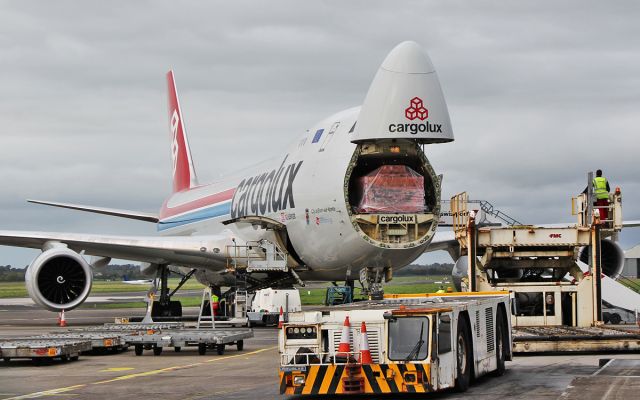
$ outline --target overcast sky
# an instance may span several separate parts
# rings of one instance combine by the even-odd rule
[[[170,189],[170,160],[164,73],[173,67],[199,179],[204,181],[275,155],[312,124],[337,111],[360,104],[377,69],[388,52],[401,41],[414,40],[426,47],[438,72],[448,104],[456,141],[427,147],[428,156],[438,172],[444,174],[443,199],[465,190],[475,199],[485,199],[524,223],[551,223],[570,221],[570,197],[585,188],[587,171],[602,168],[612,185],[622,187],[625,219],[640,219],[640,3],[633,1],[383,1],[264,1],[244,2],[108,1],[0,1],[0,119],[3,139],[0,148],[0,229],[90,232],[120,234],[150,234],[156,230],[149,224],[27,204],[26,197],[156,212]],[[26,265],[38,252],[0,247],[0,264]],[[629,230],[620,237],[623,249],[640,242],[640,233]]]

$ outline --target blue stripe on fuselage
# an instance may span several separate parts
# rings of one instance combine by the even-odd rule
[[[231,207],[231,201],[223,204],[217,205],[186,214],[160,221],[157,225],[157,230],[160,231],[184,225],[226,215],[230,215]]]

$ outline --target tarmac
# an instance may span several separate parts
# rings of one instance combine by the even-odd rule
[[[54,362],[50,365],[36,366],[30,361],[15,360],[8,362],[0,362],[0,399],[29,399],[47,397],[78,399],[116,399],[143,398],[168,399],[278,399],[278,374],[277,330],[273,328],[256,328],[254,332],[255,337],[245,341],[244,351],[239,352],[232,346],[220,357],[212,351],[203,356],[198,355],[196,348],[187,348],[178,353],[168,349],[157,357],[147,350],[143,356],[135,356],[131,348],[126,352],[104,355],[83,355],[75,362]],[[466,393],[443,393],[426,395],[435,399],[497,399],[501,398],[520,399],[633,399],[640,389],[640,354],[520,356],[508,364],[505,376],[480,378]],[[56,314],[33,307],[3,305],[0,309],[0,337],[16,336],[56,331]],[[113,322],[115,317],[139,316],[142,311],[138,309],[77,309],[66,314],[70,328]],[[197,314],[197,308],[185,309],[185,314]],[[606,360],[618,360],[607,364]]]

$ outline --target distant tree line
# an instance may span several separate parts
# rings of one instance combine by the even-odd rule
[[[397,271],[394,271],[394,276],[405,276],[428,275],[451,275],[452,270],[454,264],[450,263],[435,263],[431,264],[424,265],[416,264],[412,264],[405,267]]]
[[[93,270],[94,280],[105,280],[118,281],[123,280],[125,276],[130,280],[145,279],[149,278],[140,274],[140,269],[138,265],[130,264],[124,265],[109,265],[103,268],[95,269]],[[15,268],[10,265],[0,266],[0,282],[9,282],[24,281],[26,268]]]

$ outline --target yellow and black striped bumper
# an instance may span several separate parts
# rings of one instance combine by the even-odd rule
[[[369,364],[362,365],[358,364],[340,365],[308,365],[304,371],[280,371],[280,393],[289,395],[298,394],[346,394],[369,393],[423,393],[432,391],[429,378],[429,364]]]

